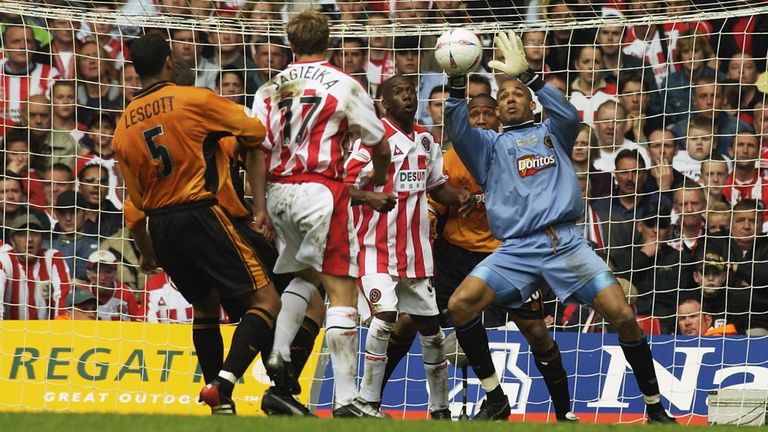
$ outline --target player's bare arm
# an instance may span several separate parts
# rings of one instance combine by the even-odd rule
[[[266,209],[266,167],[263,150],[257,146],[250,146],[245,149],[246,157],[246,168],[248,175],[248,179],[253,195],[253,225],[256,231],[266,239],[271,242],[275,240],[275,233],[270,219]]]
[[[470,191],[463,189],[458,189],[446,183],[443,183],[430,191],[430,196],[437,202],[446,206],[459,206],[459,213],[464,216],[469,214],[475,206],[476,203]]]
[[[393,193],[370,191],[364,191],[350,186],[349,189],[350,196],[352,200],[352,205],[367,205],[379,212],[385,213],[391,211],[395,206],[397,198]]]
[[[371,148],[371,152],[374,170],[371,179],[375,185],[380,186],[386,184],[388,180],[388,170],[391,159],[391,153],[390,146],[386,138],[383,138],[380,142]]]

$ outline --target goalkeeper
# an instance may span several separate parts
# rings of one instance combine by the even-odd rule
[[[446,130],[459,157],[485,193],[487,214],[493,233],[503,244],[468,275],[449,299],[448,309],[456,328],[457,338],[487,395],[475,419],[504,420],[510,415],[509,402],[501,387],[492,362],[486,332],[479,319],[480,312],[493,303],[504,307],[517,308],[533,294],[542,278],[562,301],[592,305],[618,332],[621,348],[633,370],[647,406],[649,422],[670,423],[676,421],[663,410],[649,345],[615,277],[607,266],[592,250],[575,223],[583,209],[582,198],[570,156],[579,125],[577,110],[565,100],[561,92],[530,71],[520,38],[512,32],[495,36],[495,44],[506,60],[489,62],[489,66],[514,78],[503,83],[497,94],[499,115],[503,125],[503,132],[470,128],[465,98],[466,76],[453,76],[450,81],[450,96],[445,105]],[[534,123],[532,89],[550,117],[539,125]]]

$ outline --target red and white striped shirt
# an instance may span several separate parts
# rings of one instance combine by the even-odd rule
[[[344,155],[350,150],[353,139],[361,138],[364,145],[371,146],[379,143],[385,133],[376,115],[373,102],[367,92],[356,79],[325,61],[293,63],[257,91],[254,103],[254,112],[266,127],[266,137],[264,143],[268,170],[273,178],[305,173],[319,174],[330,179],[342,181],[343,175]]]
[[[665,35],[663,41],[660,33],[657,29],[651,40],[645,40],[637,36],[634,27],[628,27],[625,38],[625,45],[623,49],[624,54],[633,56],[643,60],[646,64],[651,66],[657,86],[661,87],[669,73],[676,71],[671,53],[667,48],[665,58],[665,52],[664,45],[669,43],[669,36]]]
[[[192,305],[188,303],[177,289],[166,273],[162,272],[149,278],[146,284],[146,290],[143,304],[146,311],[145,317],[147,322],[178,323],[191,323],[193,320],[193,312]]]
[[[12,246],[0,241],[0,302],[3,306],[0,310],[0,319],[4,318],[9,319],[11,318],[10,310],[13,293],[18,292],[20,284],[26,285],[26,276],[17,259],[12,253]]]
[[[394,209],[387,213],[380,213],[367,206],[353,206],[354,220],[361,249],[358,258],[361,275],[382,273],[403,278],[424,278],[433,276],[433,257],[430,239],[430,225],[428,217],[427,192],[448,181],[443,172],[443,158],[441,148],[429,131],[423,127],[414,124],[412,137],[403,132],[388,119],[382,120],[391,149],[392,159],[389,169],[389,182],[383,186],[366,185],[367,175],[373,168],[370,155],[366,148],[357,147],[348,160],[346,182],[363,189],[384,192],[394,192],[397,196],[397,203]]]
[[[20,110],[22,102],[27,101],[30,96],[48,92],[55,80],[59,78],[59,73],[56,69],[49,66],[37,63],[30,63],[30,69],[24,73],[16,74],[11,72],[7,66],[7,59],[0,61],[0,117],[10,121],[12,125],[19,124],[21,120]],[[8,124],[7,121],[2,124]]]
[[[129,288],[120,282],[114,280],[114,288],[108,288],[91,285],[88,288],[98,300],[97,315],[97,320],[112,321],[143,321],[143,314],[134,294]]]
[[[19,283],[16,290],[12,290],[9,300],[9,312],[9,319],[32,320],[45,320],[55,318],[60,312],[71,289],[69,271],[64,258],[58,250],[52,249],[40,249],[40,256],[33,262],[29,262],[23,257],[16,256],[20,263],[20,268],[25,272],[26,280]]]

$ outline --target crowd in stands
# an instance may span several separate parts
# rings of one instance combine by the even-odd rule
[[[765,73],[768,50],[768,15],[757,15],[691,22],[697,9],[718,3],[685,0],[547,1],[386,1],[330,0],[318,2],[334,24],[361,25],[470,24],[500,20],[519,21],[532,29],[522,35],[529,64],[565,93],[583,121],[571,158],[585,197],[584,234],[623,280],[647,332],[691,335],[768,334],[768,214],[763,208],[768,196],[768,83]],[[207,88],[248,107],[257,89],[292,61],[285,40],[274,27],[307,4],[296,1],[151,0],[82,2],[43,0],[46,7],[59,5],[106,14],[111,20],[84,21],[0,15],[0,133],[4,158],[0,180],[0,277],[2,281],[0,317],[4,319],[81,319],[190,322],[191,309],[162,272],[148,278],[138,270],[139,258],[124,222],[125,191],[111,139],[123,108],[137,96],[141,83],[131,64],[130,44],[136,35],[153,30],[168,36],[175,60],[192,72],[189,84]],[[432,52],[437,35],[363,37],[351,35],[334,40],[329,62],[357,78],[374,98],[383,79],[398,73],[413,77],[419,95],[418,122],[430,128],[445,150],[451,146],[442,129],[445,75],[436,67]],[[554,326],[581,331],[609,331],[593,311],[551,302],[547,308]],[[593,28],[547,30],[542,21],[563,22],[615,17],[639,17],[655,10],[686,18],[657,24],[620,25],[618,20]],[[502,78],[484,65],[497,54],[487,33],[485,57],[478,71],[470,76],[468,95],[494,94]],[[131,24],[131,15],[196,16],[201,24],[193,29],[140,28]],[[247,32],[224,31],[204,24],[206,16],[249,19]]]

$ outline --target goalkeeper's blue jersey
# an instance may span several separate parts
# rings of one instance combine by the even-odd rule
[[[559,90],[537,78],[531,85],[549,117],[542,124],[527,123],[505,127],[503,133],[469,127],[467,103],[463,99],[449,98],[445,105],[445,125],[447,133],[458,155],[485,193],[487,214],[493,234],[500,240],[522,237],[551,226],[574,222],[583,213],[583,200],[571,160],[571,153],[580,123],[576,109],[566,101]]]

